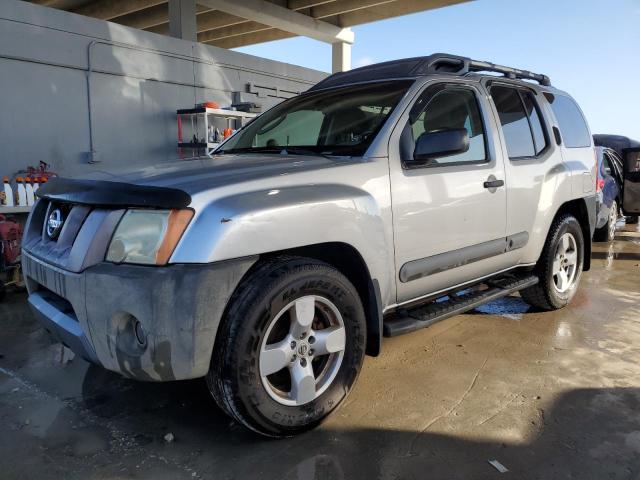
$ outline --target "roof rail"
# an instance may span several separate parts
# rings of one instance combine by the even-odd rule
[[[437,53],[427,56],[403,59],[375,64],[331,75],[314,86],[309,90],[314,90],[352,83],[356,83],[365,81],[415,77],[421,75],[438,74],[465,75],[472,72],[490,72],[501,73],[507,78],[533,80],[544,86],[550,86],[551,82],[548,76],[527,71],[499,65],[484,61],[480,61],[460,56],[442,53]]]
[[[524,79],[536,81],[540,84],[549,87],[551,83],[548,75],[538,74],[526,70],[522,70],[510,67],[498,65],[490,62],[475,60],[465,57],[447,54],[437,53],[425,58],[424,65],[428,71],[419,73],[451,73],[459,75],[464,75],[471,72],[494,72],[503,74],[505,77],[513,79]],[[457,72],[451,70],[457,67]]]

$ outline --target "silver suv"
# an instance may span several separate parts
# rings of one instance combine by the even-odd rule
[[[288,436],[314,427],[344,400],[358,377],[365,354],[378,355],[383,337],[410,332],[518,290],[527,303],[542,309],[557,309],[569,304],[584,270],[588,270],[595,217],[596,170],[592,138],[580,109],[568,95],[550,86],[549,77],[457,56],[440,54],[374,65],[330,76],[303,94],[279,104],[244,127],[219,147],[212,158],[178,162],[118,175],[95,174],[91,179],[58,179],[41,188],[25,233],[23,263],[33,309],[49,333],[86,359],[128,377],[152,382],[204,377],[219,407],[250,429],[268,436]]]

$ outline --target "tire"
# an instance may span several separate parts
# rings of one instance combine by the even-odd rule
[[[584,241],[580,224],[575,217],[567,213],[554,220],[540,258],[534,272],[538,275],[539,283],[521,291],[521,296],[526,303],[543,310],[556,310],[564,307],[571,301],[577,290],[584,262]],[[562,275],[553,273],[557,264],[565,268],[574,257],[572,251],[575,255],[574,269],[566,276],[566,284],[562,279]],[[561,240],[564,246],[566,241],[573,245],[565,250],[566,256],[562,253]]]
[[[637,215],[626,216],[626,224],[637,224],[639,219],[639,216]]]
[[[598,229],[594,232],[594,240],[600,242],[612,242],[615,237],[615,228],[617,223],[618,217],[618,206],[616,201],[614,200],[611,206],[610,213],[606,224],[602,227]]]
[[[344,400],[356,382],[364,359],[366,331],[365,313],[357,291],[347,278],[332,266],[317,260],[299,257],[279,257],[256,265],[234,294],[218,332],[209,372],[206,378],[209,389],[217,403],[226,413],[251,430],[270,437],[284,437],[298,434],[315,427]],[[332,353],[318,353],[323,349]]]

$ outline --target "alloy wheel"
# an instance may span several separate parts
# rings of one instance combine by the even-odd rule
[[[346,340],[346,332],[343,318],[336,306],[326,298],[314,295],[308,295],[299,298],[287,305],[272,319],[261,343],[259,366],[262,383],[269,396],[280,404],[291,406],[304,405],[314,400],[324,393],[336,377],[343,360]]]
[[[567,291],[574,285],[578,268],[578,253],[577,244],[575,238],[571,233],[567,232],[560,237],[556,250],[552,270],[554,285],[558,292],[563,293]]]

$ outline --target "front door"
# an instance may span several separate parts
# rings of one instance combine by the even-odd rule
[[[418,97],[412,108],[405,112],[391,138],[390,151],[392,205],[394,226],[398,303],[404,302],[490,274],[504,268],[506,205],[504,162],[494,146],[500,141],[492,134],[496,129],[480,89],[474,85],[454,82],[429,85]],[[470,145],[466,152],[419,162],[412,161],[416,141],[421,134],[439,130],[466,128]]]

